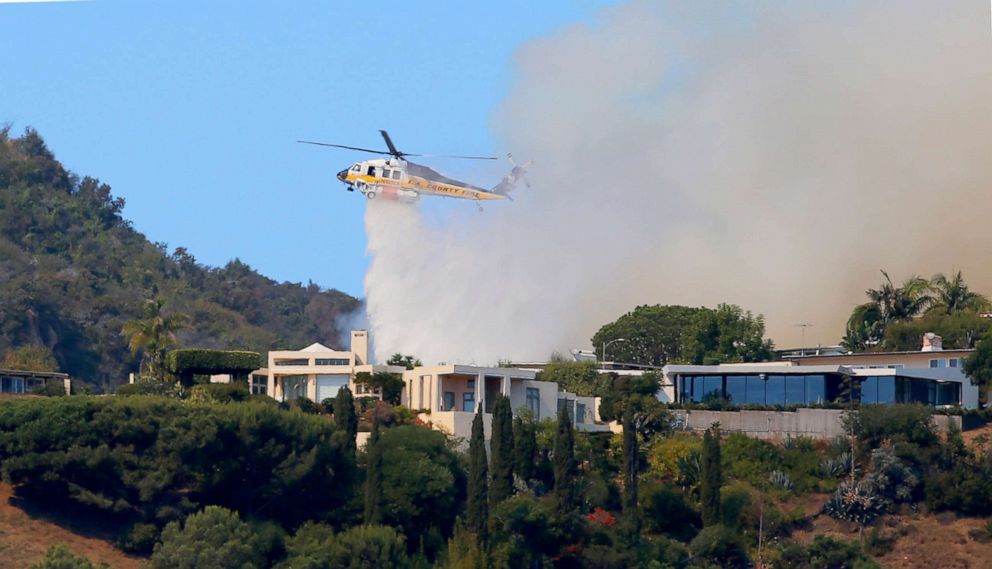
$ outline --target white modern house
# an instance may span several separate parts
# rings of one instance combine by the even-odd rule
[[[458,438],[469,438],[474,415],[481,407],[487,439],[489,437],[493,404],[498,395],[509,396],[512,412],[516,415],[525,409],[536,420],[557,418],[559,409],[565,408],[579,431],[609,431],[609,426],[598,419],[598,399],[560,391],[556,383],[535,380],[537,371],[517,368],[473,366],[469,365],[450,364],[434,366],[424,366],[403,372],[404,386],[402,404],[418,411],[420,419],[435,428]]]
[[[365,385],[356,385],[354,381],[357,374],[363,372],[373,373],[383,371],[402,375],[406,368],[401,366],[375,365],[368,363],[368,334],[365,330],[351,331],[350,349],[346,351],[334,350],[316,342],[300,350],[269,351],[267,368],[251,373],[252,393],[261,393],[260,387],[264,379],[266,394],[279,401],[288,401],[302,397],[318,402],[335,397],[342,386],[349,386],[356,396],[379,396],[380,394],[366,391]]]

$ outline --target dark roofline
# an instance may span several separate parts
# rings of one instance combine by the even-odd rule
[[[4,369],[0,369],[0,375],[4,376],[27,377],[50,379],[69,379],[69,374],[58,372],[44,372],[24,370]]]
[[[921,350],[903,351],[877,352],[858,352],[838,354],[825,354],[817,355],[813,354],[799,355],[782,355],[783,360],[784,359],[830,358],[860,356],[888,356],[901,355],[924,354],[928,355],[952,352],[962,352],[969,353],[975,351],[974,347],[967,349],[945,349],[936,351],[926,352]]]

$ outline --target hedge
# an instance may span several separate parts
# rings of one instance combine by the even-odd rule
[[[166,356],[166,368],[168,372],[177,375],[200,374],[219,374],[228,373],[233,375],[246,374],[263,366],[260,353],[247,351],[234,351],[203,349],[181,349],[170,351]]]

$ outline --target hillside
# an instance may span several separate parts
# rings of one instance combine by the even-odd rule
[[[23,345],[43,345],[51,348],[61,369],[105,392],[137,369],[137,360],[128,350],[120,331],[125,322],[140,317],[143,302],[150,298],[164,299],[166,310],[188,313],[192,325],[178,336],[186,346],[251,349],[264,352],[277,347],[297,347],[316,341],[335,346],[340,335],[336,325],[338,317],[356,309],[360,301],[338,290],[324,290],[314,284],[276,283],[237,259],[220,268],[203,266],[182,246],[169,252],[165,244],[151,242],[123,217],[125,198],[114,196],[109,186],[92,177],[81,177],[65,169],[35,130],[27,129],[21,137],[10,136],[9,129],[0,129],[0,352]]]

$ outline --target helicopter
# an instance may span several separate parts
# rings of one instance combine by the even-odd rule
[[[299,140],[299,143],[346,149],[382,155],[390,158],[375,159],[358,162],[337,173],[336,177],[347,186],[348,191],[358,190],[370,200],[377,198],[407,202],[416,202],[422,196],[436,196],[474,200],[478,203],[485,200],[511,199],[509,195],[515,188],[518,181],[523,181],[530,186],[525,177],[526,169],[530,162],[518,166],[511,154],[506,154],[513,169],[494,187],[487,189],[447,177],[433,169],[407,160],[407,156],[424,157],[428,156],[478,160],[497,160],[489,156],[460,156],[416,154],[398,151],[386,130],[379,130],[389,150],[377,150],[329,143]]]

